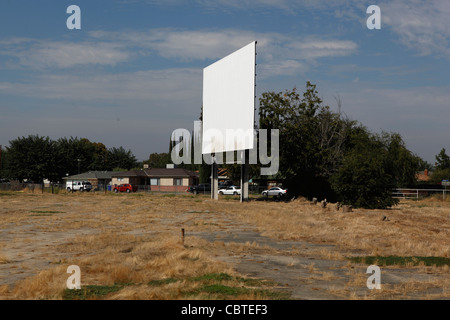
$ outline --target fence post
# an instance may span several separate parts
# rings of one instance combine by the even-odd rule
[[[420,199],[419,198],[419,189],[416,189],[416,200]]]

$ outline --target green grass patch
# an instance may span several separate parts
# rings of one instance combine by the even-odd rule
[[[153,280],[147,283],[148,286],[157,287],[161,287],[161,290],[165,290],[164,286],[181,281],[195,282],[195,289],[186,289],[181,293],[185,298],[208,299],[232,299],[241,296],[257,297],[265,299],[278,300],[289,299],[290,295],[288,292],[281,291],[276,291],[272,288],[273,283],[262,280],[241,278],[242,277],[234,277],[225,273],[212,273],[199,276],[186,278],[169,278],[158,280]],[[63,300],[87,300],[108,298],[107,296],[122,289],[131,284],[115,284],[110,286],[100,285],[90,285],[84,286],[79,290],[74,290],[66,289],[63,294]]]
[[[43,210],[31,210],[33,211],[29,211],[34,214],[29,215],[32,216],[50,216],[57,213],[65,213],[61,211]]]
[[[63,300],[86,300],[93,299],[102,298],[110,294],[118,291],[122,289],[126,285],[120,284],[122,285],[116,284],[111,286],[93,285],[82,286],[81,289],[75,290],[77,289],[65,289],[63,296]]]
[[[200,276],[188,278],[189,281],[199,282],[201,286],[194,290],[185,292],[185,297],[192,297],[210,299],[231,299],[241,295],[257,296],[263,298],[277,300],[286,299],[290,297],[289,293],[276,291],[272,287],[273,283],[255,279],[250,279],[238,277],[234,277],[226,273],[213,273]]]
[[[193,281],[218,281],[216,282],[225,281],[230,281],[234,279],[232,276],[225,273],[214,273],[210,274],[206,274],[201,276],[189,278],[191,279],[188,280]]]
[[[276,291],[271,287],[274,283],[256,279],[249,279],[238,277],[234,277],[225,273],[212,273],[199,276],[182,279],[170,278],[159,280],[152,280],[147,284],[151,286],[162,286],[184,280],[186,281],[199,283],[199,285],[196,289],[186,290],[182,293],[186,298],[215,299],[231,299],[243,295],[256,296],[267,299],[278,300],[287,299],[290,297],[290,293]]]
[[[358,263],[362,263],[370,265],[386,266],[393,265],[398,265],[402,266],[407,265],[417,266],[422,264],[426,266],[446,266],[444,265],[450,266],[450,258],[429,256],[431,257],[413,256],[367,256],[363,257],[352,257],[348,258],[351,262]]]

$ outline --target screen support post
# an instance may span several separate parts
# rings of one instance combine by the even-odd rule
[[[211,199],[218,200],[218,167],[216,162],[215,153],[214,153],[212,154],[211,155],[212,162],[211,169]]]
[[[240,202],[245,202],[249,201],[249,150],[247,149],[241,151],[241,189]]]

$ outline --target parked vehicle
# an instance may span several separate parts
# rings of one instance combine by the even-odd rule
[[[231,180],[227,180],[223,182],[219,182],[218,184],[218,188],[221,189],[225,189],[225,188],[233,186],[233,182]]]
[[[66,180],[66,188],[68,192],[75,191],[80,191],[82,192],[86,191],[88,192],[92,190],[92,184],[88,181],[72,181],[68,180],[67,182]]]
[[[199,193],[203,193],[210,192],[211,190],[211,184],[209,183],[204,183],[196,186],[192,186],[189,190],[189,192],[196,194]]]
[[[218,190],[218,193],[221,195],[239,195],[241,194],[241,190],[235,186],[231,186],[229,187],[223,188]]]
[[[279,187],[273,187],[269,189],[262,192],[262,195],[265,196],[277,196],[281,197],[285,195],[286,195],[287,191],[286,189],[283,189]]]
[[[136,192],[138,189],[138,187],[130,184],[119,184],[121,185],[116,185],[113,187],[113,191],[116,193],[121,192],[125,192],[129,193],[132,192]]]

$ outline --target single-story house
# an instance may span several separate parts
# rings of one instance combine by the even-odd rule
[[[117,172],[113,173],[111,183],[112,185],[127,184],[127,183],[139,186],[142,189],[154,191],[185,192],[189,187],[189,186],[198,184],[199,180],[199,173],[180,168],[150,168],[152,169],[134,170],[123,172]]]
[[[148,185],[148,177],[144,170],[129,170],[131,171],[118,172],[114,172],[112,176],[111,185],[130,184],[139,186],[144,185]]]
[[[110,184],[112,179],[112,174],[116,172],[110,171],[90,171],[83,173],[65,177],[61,178],[65,181],[89,181],[92,185],[93,190],[99,189],[104,190],[105,186]]]
[[[423,170],[425,171],[417,172],[416,175],[416,180],[420,182],[427,182],[431,180],[431,171],[430,173],[428,169]]]

